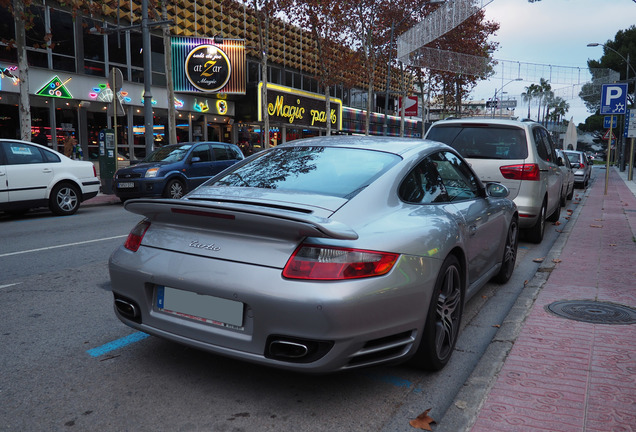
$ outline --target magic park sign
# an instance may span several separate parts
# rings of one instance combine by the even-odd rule
[[[333,130],[342,130],[342,103],[340,99],[330,98],[330,113],[325,113],[325,96],[278,85],[267,83],[267,109],[270,122],[284,124],[289,127],[326,128],[328,120]],[[261,90],[263,83],[259,83],[258,102],[259,121],[263,121],[261,98]]]
[[[173,65],[172,63],[174,87],[175,91],[186,92],[220,93],[231,94],[245,94],[246,84],[246,74],[245,41],[241,39],[224,39],[218,43],[213,39],[188,37],[171,37]]]

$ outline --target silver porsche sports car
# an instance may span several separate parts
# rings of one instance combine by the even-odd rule
[[[506,283],[514,270],[518,241],[518,215],[505,187],[494,182],[484,186],[460,155],[442,143],[411,139],[339,136],[298,140],[259,152],[229,168],[180,199],[138,199],[126,201],[125,210],[145,216],[110,258],[109,265],[116,316],[124,323],[146,333],[233,358],[303,372],[328,372],[409,359],[425,369],[439,370],[449,361],[458,335],[464,302],[490,280]]]

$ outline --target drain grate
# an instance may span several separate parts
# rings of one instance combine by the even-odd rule
[[[547,311],[561,317],[573,320],[596,324],[636,324],[636,310],[626,306],[610,303],[600,302],[589,300],[574,300],[572,301],[559,301],[551,303],[545,307]]]

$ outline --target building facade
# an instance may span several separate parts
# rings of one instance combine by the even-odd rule
[[[98,137],[101,130],[115,128],[120,152],[133,159],[145,156],[144,95],[144,65],[142,51],[142,33],[137,29],[117,31],[120,27],[138,24],[141,19],[140,5],[121,0],[119,10],[103,5],[101,17],[78,15],[50,1],[34,0],[28,10],[33,22],[26,30],[26,45],[28,72],[25,82],[17,80],[17,46],[8,41],[17,40],[13,16],[9,10],[0,7],[0,89],[0,137],[20,138],[18,100],[21,86],[28,86],[32,136],[44,132],[51,147],[61,151],[65,135],[73,134],[81,146],[86,159],[98,158]],[[326,133],[325,119],[332,116],[324,112],[325,100],[318,87],[315,54],[310,36],[300,29],[281,22],[275,23],[276,31],[272,31],[267,81],[270,106],[279,107],[270,113],[270,132],[264,135],[259,88],[263,85],[261,65],[257,58],[258,35],[253,12],[242,3],[225,8],[218,2],[181,1],[166,8],[163,16],[174,21],[170,29],[172,43],[177,38],[199,38],[213,45],[220,34],[226,40],[243,40],[245,53],[243,63],[234,67],[232,72],[244,78],[244,89],[238,92],[183,90],[175,86],[174,99],[170,102],[167,87],[169,73],[179,80],[179,64],[166,65],[166,48],[174,50],[158,28],[151,31],[151,87],[155,146],[167,144],[168,108],[172,103],[176,110],[176,141],[206,140],[237,143],[248,153],[263,147],[265,138],[272,144]],[[332,110],[337,116],[331,128],[333,134],[365,133],[367,94],[365,83],[361,81],[357,87],[334,86],[331,90]],[[415,118],[405,120],[404,136],[421,137],[421,122]],[[370,120],[370,134],[383,134],[384,114],[373,113]],[[113,103],[113,82],[108,81],[114,70],[122,71],[123,83],[115,92],[119,104]],[[388,116],[387,135],[400,136],[400,117]],[[371,105],[382,111],[384,88],[377,88]],[[292,118],[284,112],[303,110],[305,118]],[[323,109],[321,124],[317,114],[309,114]],[[397,102],[392,98],[389,106],[394,107]],[[381,70],[377,81],[382,82]]]

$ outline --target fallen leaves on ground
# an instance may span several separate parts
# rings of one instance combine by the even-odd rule
[[[552,261],[553,263],[557,263],[557,264],[562,262],[562,260],[560,259],[553,259]]]
[[[502,326],[498,324],[491,326],[495,328],[499,328]]]
[[[533,262],[537,263],[541,263],[543,262],[545,258],[536,258],[532,260],[534,261]]]
[[[601,228],[604,226],[602,225],[591,224],[590,227],[597,228]]]
[[[552,224],[556,226],[558,226],[562,224],[558,221],[557,221]]]
[[[616,244],[609,244],[610,247],[614,247],[618,245]]]
[[[434,419],[428,415],[431,409],[428,409],[421,414],[417,418],[410,421],[410,425],[415,428],[418,428],[424,430],[432,431],[430,424],[436,423]]]

